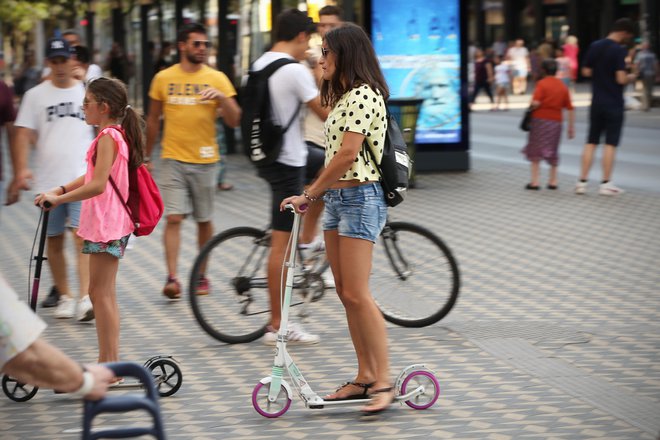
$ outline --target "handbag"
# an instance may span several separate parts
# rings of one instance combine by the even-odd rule
[[[531,119],[532,111],[533,111],[531,107],[529,107],[525,112],[522,119],[520,123],[520,128],[521,130],[526,132],[530,131],[531,127]]]

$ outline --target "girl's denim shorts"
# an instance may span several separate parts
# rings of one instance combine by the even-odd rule
[[[385,224],[387,216],[387,208],[382,188],[379,182],[370,183],[348,188],[327,190],[323,198],[325,205],[325,210],[323,218],[323,230],[337,230],[340,236],[369,240],[375,243]]]

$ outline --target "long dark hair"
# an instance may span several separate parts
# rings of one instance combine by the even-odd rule
[[[379,90],[385,101],[389,98],[389,90],[381,70],[373,47],[367,35],[361,27],[351,23],[345,23],[326,34],[324,40],[327,47],[335,56],[335,73],[330,80],[323,80],[321,87],[321,101],[324,106],[334,106],[341,97],[350,90],[360,85],[367,85],[374,90]]]
[[[120,121],[129,149],[129,167],[135,168],[142,164],[144,155],[143,119],[133,108],[128,105],[128,96],[126,87],[124,83],[116,79],[112,79],[103,77],[99,77],[90,82],[87,87],[87,91],[92,94],[98,103],[106,103],[109,108],[109,117]]]

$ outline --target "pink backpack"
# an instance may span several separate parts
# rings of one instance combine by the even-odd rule
[[[122,202],[123,205],[133,222],[135,227],[133,234],[137,236],[149,235],[154,230],[162,216],[164,211],[164,205],[157,185],[146,166],[143,164],[135,169],[129,168],[129,194],[127,202],[123,199],[117,186],[110,175],[109,181]],[[120,127],[112,126],[116,129],[124,135],[123,131]]]

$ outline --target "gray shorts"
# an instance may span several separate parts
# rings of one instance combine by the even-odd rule
[[[216,184],[217,163],[203,164],[187,163],[165,158],[162,162],[161,172],[159,178],[159,186],[165,207],[165,216],[172,215],[186,215],[192,213],[193,218],[198,222],[206,222],[211,221],[213,214],[213,206]]]

